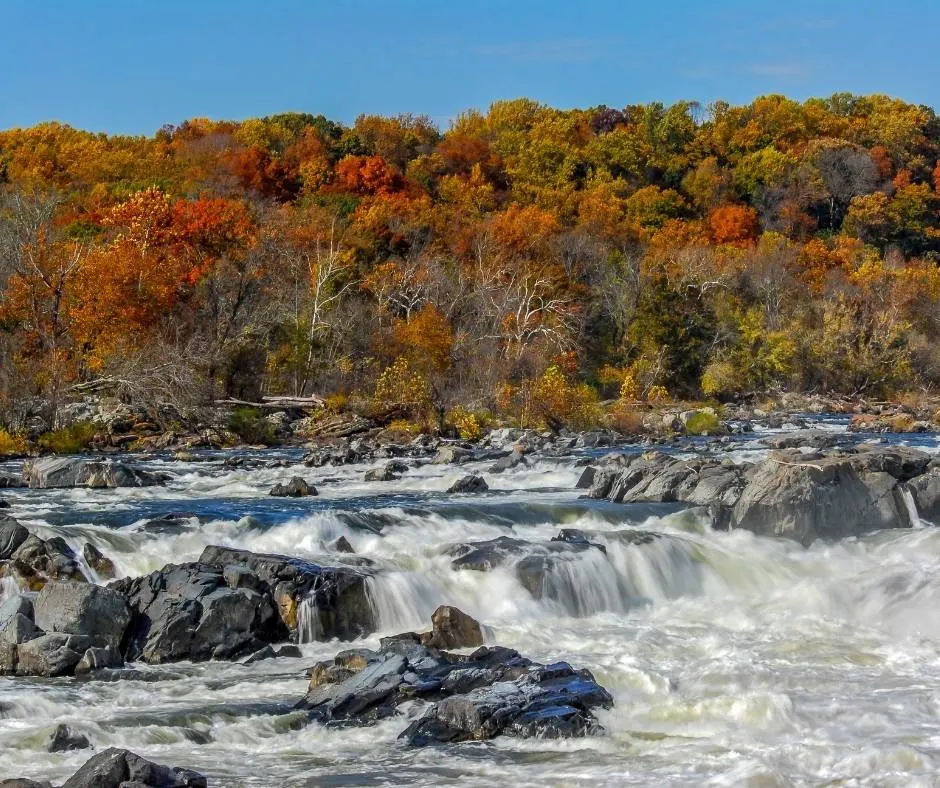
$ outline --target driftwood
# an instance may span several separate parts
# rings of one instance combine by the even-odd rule
[[[252,407],[257,409],[274,411],[290,409],[309,410],[322,408],[325,403],[323,399],[315,396],[306,398],[283,396],[264,396],[260,402],[254,402],[232,398],[215,400],[215,404],[223,406],[235,406]]]

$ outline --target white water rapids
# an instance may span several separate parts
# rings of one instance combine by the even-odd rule
[[[168,487],[127,490],[3,491],[14,516],[41,536],[61,535],[78,550],[88,540],[114,560],[121,575],[143,574],[170,563],[196,559],[208,543],[329,561],[339,559],[329,547],[341,535],[380,569],[368,584],[382,632],[360,643],[374,648],[380,635],[427,626],[435,606],[453,603],[488,626],[490,639],[542,662],[563,659],[590,669],[615,698],[615,708],[599,714],[605,735],[565,742],[509,739],[411,750],[395,738],[407,723],[399,717],[368,728],[327,729],[290,710],[306,689],[304,668],[348,646],[341,643],[303,642],[303,656],[242,665],[224,662],[133,665],[116,680],[0,678],[0,776],[63,781],[91,756],[91,750],[49,754],[44,745],[60,721],[87,736],[95,747],[124,746],[152,760],[202,771],[213,786],[494,785],[517,786],[641,786],[940,785],[940,529],[929,525],[811,547],[734,532],[711,532],[695,513],[666,506],[621,505],[581,500],[574,486],[580,472],[572,458],[542,458],[532,466],[492,476],[483,464],[459,467],[423,465],[394,482],[364,483],[365,465],[310,470],[299,466],[229,470],[219,462],[149,463],[173,475]],[[532,599],[509,566],[486,572],[452,570],[444,546],[505,536],[546,542],[562,528],[581,528],[608,551],[589,549],[558,565],[547,578],[546,599]],[[296,474],[318,485],[320,497],[296,500],[270,499],[267,490]],[[482,495],[448,496],[442,491],[467,472],[483,472],[492,490]],[[198,515],[155,532],[142,524],[170,511]],[[617,534],[636,528],[663,535],[637,545]],[[300,455],[266,452],[263,460]],[[307,624],[303,640],[318,636]]]

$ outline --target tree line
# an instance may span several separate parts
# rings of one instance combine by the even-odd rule
[[[85,391],[111,388],[139,402],[194,407],[225,397],[254,401],[265,394],[322,395],[335,411],[345,407],[420,421],[463,423],[468,431],[487,413],[524,420],[587,422],[598,417],[598,400],[735,399],[777,389],[878,397],[935,389],[940,379],[940,121],[932,109],[888,97],[841,94],[802,102],[771,94],[746,105],[677,103],[561,110],[522,98],[463,113],[443,132],[425,117],[362,115],[350,126],[301,112],[235,122],[193,119],[141,138],[96,134],[53,123],[0,132],[0,421],[14,431],[38,415],[52,426],[63,403]]]

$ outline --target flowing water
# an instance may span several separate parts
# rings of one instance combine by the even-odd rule
[[[22,776],[61,782],[89,757],[89,750],[49,755],[44,743],[60,721],[87,735],[95,747],[124,746],[156,761],[201,770],[214,786],[491,785],[749,785],[940,785],[940,530],[928,524],[812,548],[737,532],[711,532],[697,513],[663,505],[617,505],[578,498],[575,458],[541,458],[532,466],[486,477],[492,489],[483,495],[449,496],[443,492],[458,476],[487,466],[421,466],[392,483],[364,483],[365,465],[313,470],[295,466],[299,452],[259,452],[259,461],[283,460],[284,468],[224,469],[221,455],[207,454],[200,463],[146,461],[173,476],[167,487],[127,490],[4,491],[16,517],[41,536],[60,535],[77,548],[89,540],[114,560],[121,575],[143,574],[171,562],[194,560],[208,543],[337,562],[329,547],[340,535],[380,567],[367,589],[384,634],[425,627],[435,606],[453,603],[488,626],[488,639],[541,661],[564,659],[591,670],[615,697],[616,707],[600,714],[604,736],[564,742],[508,739],[411,750],[395,738],[407,722],[395,718],[369,728],[325,729],[290,709],[305,691],[304,668],[346,646],[317,640],[313,611],[301,609],[302,658],[267,660],[247,666],[225,662],[134,665],[114,679],[0,679],[0,778]],[[586,550],[557,565],[547,580],[545,599],[534,600],[507,567],[486,573],[451,570],[444,546],[506,535],[545,542],[563,527],[587,530],[608,551]],[[319,498],[269,499],[267,489],[297,473],[318,485]],[[171,511],[193,514],[154,529],[144,523]],[[663,535],[646,541],[627,538],[637,528]],[[754,456],[754,443],[740,443],[730,456]],[[931,451],[940,450],[934,436],[920,440]],[[377,646],[378,633],[361,644]]]

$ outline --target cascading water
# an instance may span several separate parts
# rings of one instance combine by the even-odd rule
[[[912,526],[917,526],[922,523],[913,494],[910,489],[902,485],[900,488],[902,499],[904,503],[909,520]]]
[[[317,783],[439,785],[767,785],[820,784],[935,785],[940,766],[940,627],[934,623],[940,602],[940,529],[915,527],[810,548],[741,531],[712,533],[698,514],[655,505],[620,506],[580,499],[574,485],[581,470],[572,459],[550,458],[488,478],[491,493],[455,498],[443,493],[459,474],[487,472],[487,465],[421,465],[392,482],[363,482],[365,465],[320,469],[274,467],[226,468],[219,462],[153,464],[173,477],[166,488],[119,490],[5,490],[14,515],[33,531],[65,537],[77,554],[88,540],[114,561],[121,575],[141,575],[171,562],[195,561],[208,543],[289,555],[333,565],[368,560],[367,597],[380,631],[353,643],[324,642],[314,596],[299,601],[297,612],[303,659],[283,657],[244,665],[226,662],[135,665],[115,681],[0,678],[0,779],[19,776],[61,784],[89,756],[87,752],[46,753],[46,737],[63,720],[97,747],[126,746],[158,761],[199,769],[217,786],[303,786]],[[489,639],[544,662],[563,659],[590,669],[615,696],[616,706],[602,715],[604,736],[571,742],[505,739],[432,751],[405,750],[397,740],[401,719],[361,729],[314,726],[291,708],[308,687],[304,668],[345,648],[376,648],[379,636],[424,628],[439,604],[454,604],[490,627]],[[537,545],[484,570],[454,566],[455,546],[503,537]],[[318,485],[319,498],[288,500],[267,497],[269,487],[296,472]],[[589,547],[549,546],[562,528],[582,530]],[[353,545],[356,557],[334,551],[340,535]],[[0,601],[16,588],[11,578],[0,578]],[[162,519],[168,512],[187,512],[190,517]],[[913,498],[904,497],[914,522]]]

